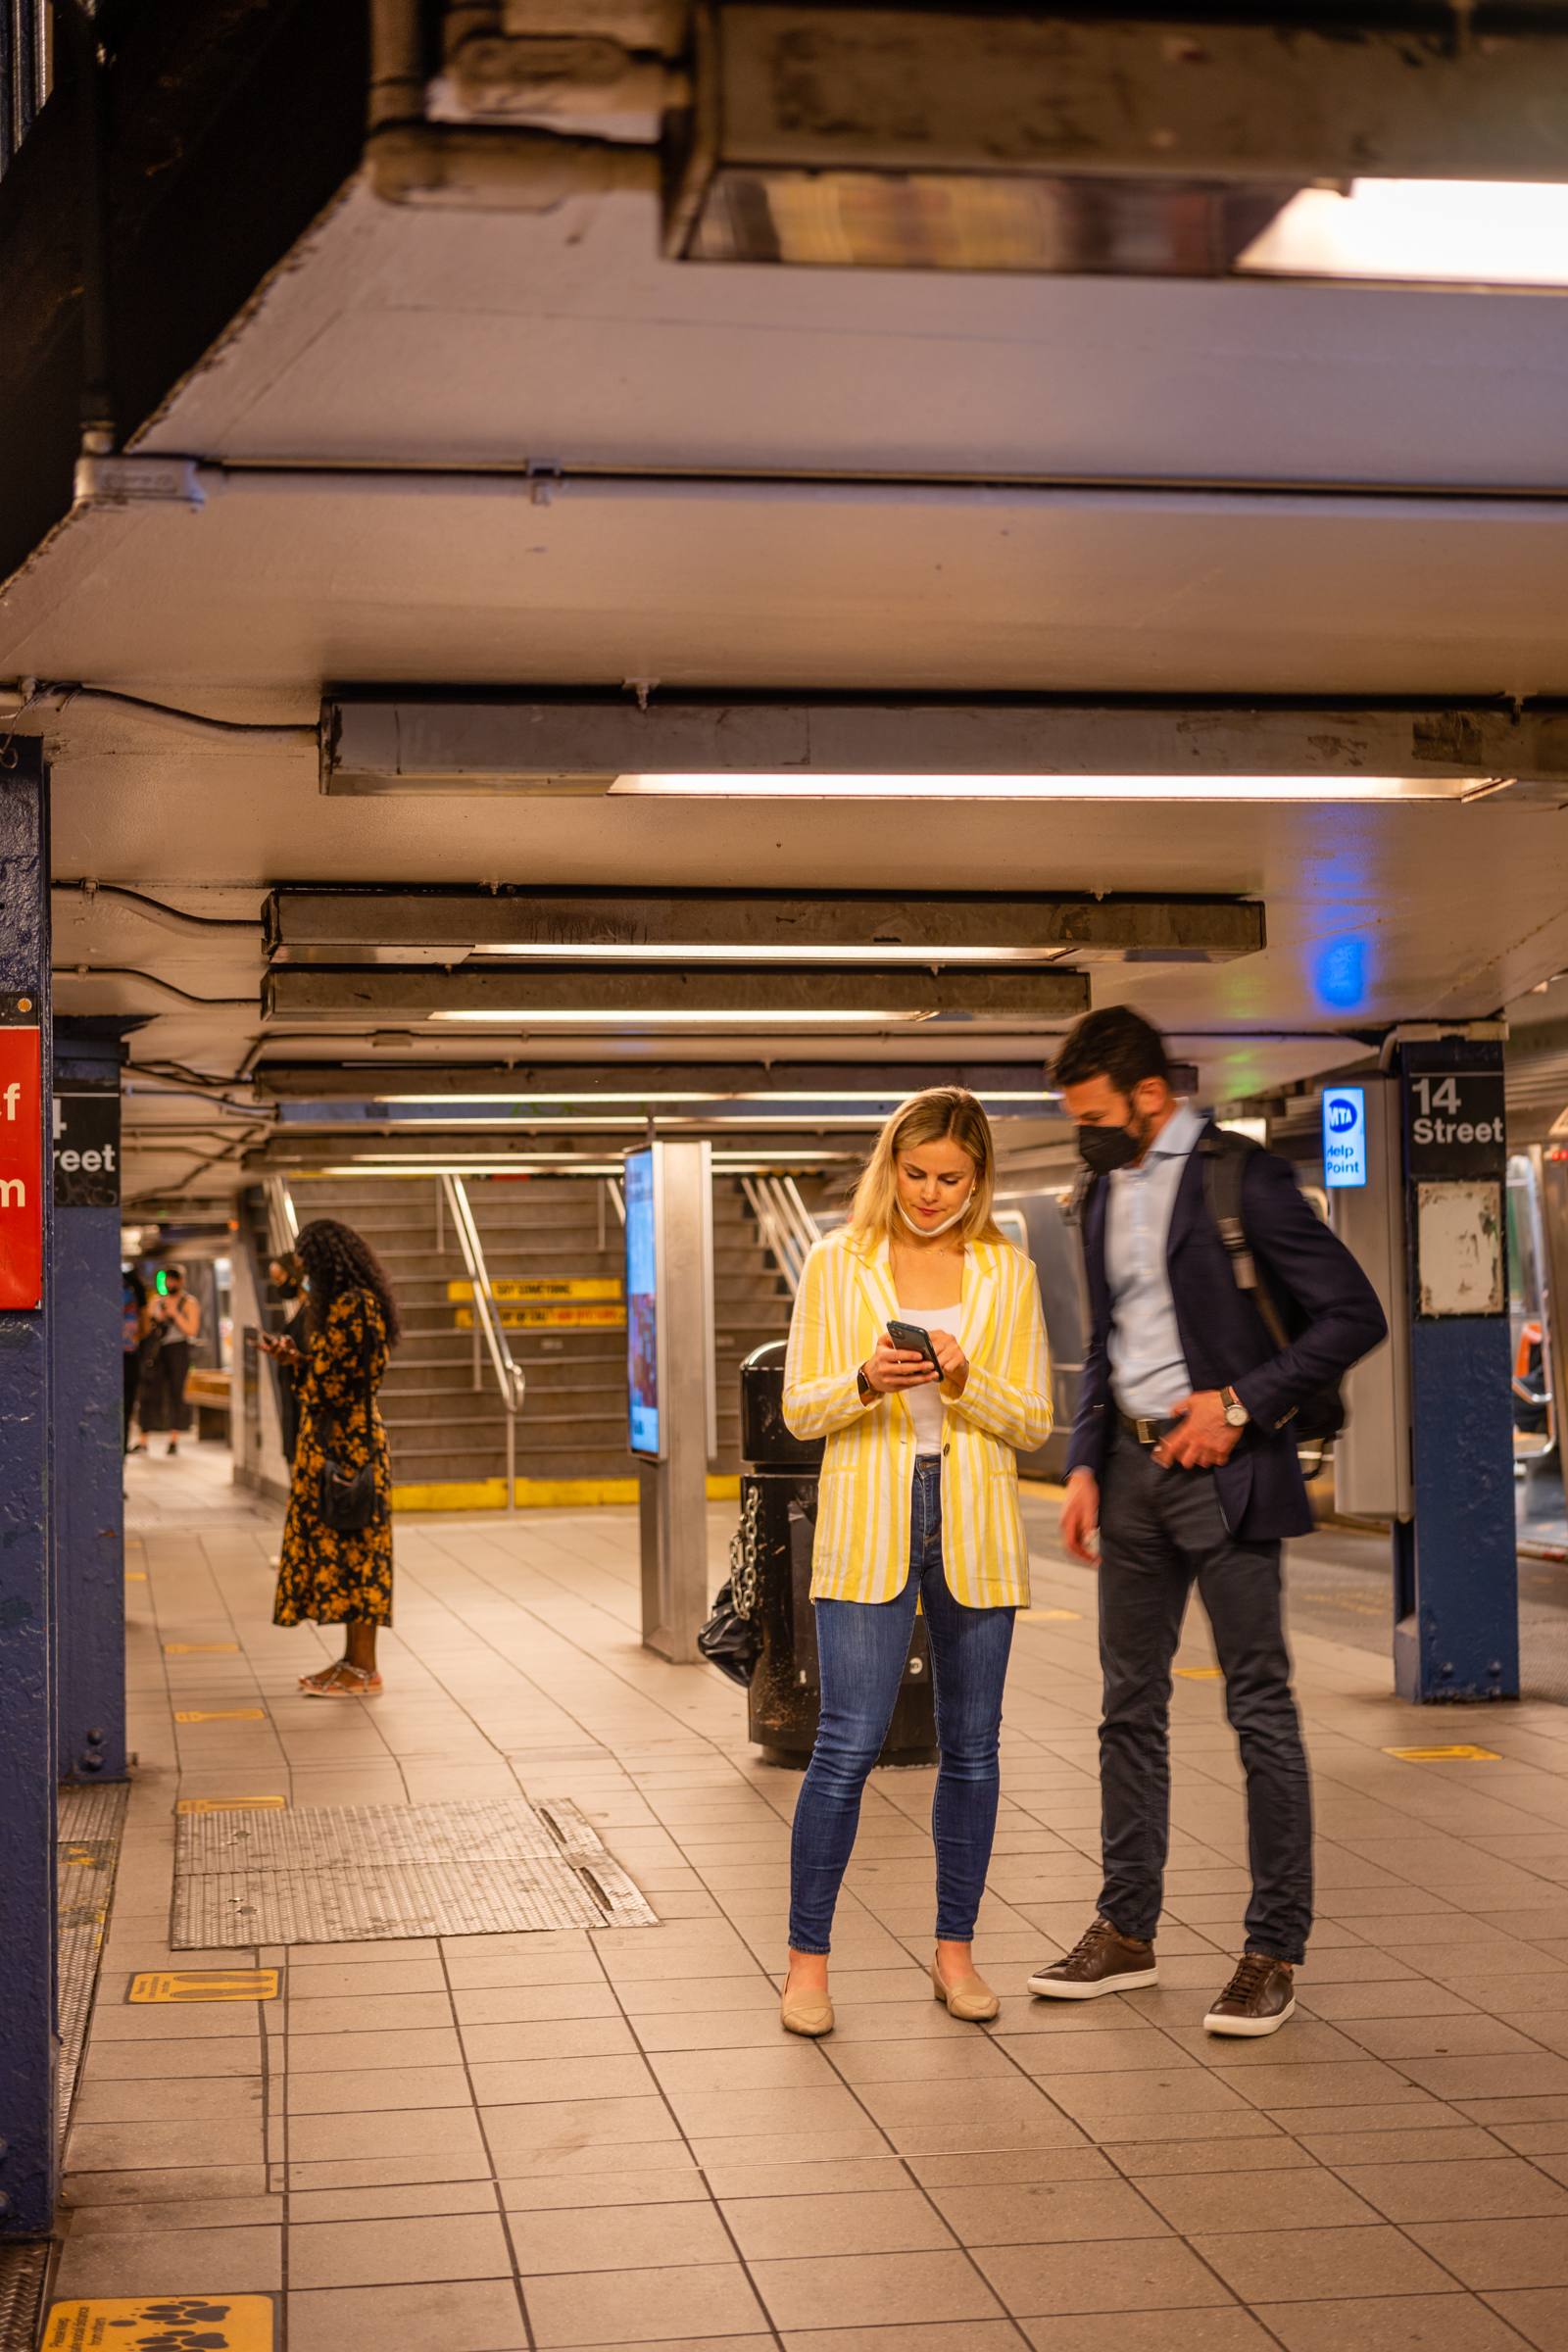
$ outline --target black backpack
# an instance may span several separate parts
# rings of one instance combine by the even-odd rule
[[[1250,1297],[1277,1350],[1283,1350],[1310,1320],[1291,1294],[1282,1293],[1283,1316],[1257,1266],[1245,1228],[1242,1211],[1245,1171],[1251,1156],[1265,1147],[1232,1130],[1225,1129],[1200,1140],[1205,1205],[1230,1260],[1238,1288]],[[1344,1429],[1348,1415],[1338,1382],[1309,1395],[1294,1412],[1295,1435],[1299,1446],[1321,1449]]]

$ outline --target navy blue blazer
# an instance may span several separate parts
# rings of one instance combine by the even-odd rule
[[[1291,1408],[1342,1376],[1387,1336],[1387,1322],[1372,1287],[1352,1255],[1317,1217],[1298,1190],[1289,1161],[1263,1150],[1249,1155],[1243,1178],[1243,1217],[1248,1239],[1282,1315],[1281,1290],[1288,1291],[1310,1320],[1299,1336],[1278,1353],[1252,1299],[1241,1290],[1204,1200],[1201,1152],[1193,1151],[1181,1176],[1168,1229],[1167,1265],[1182,1349],[1195,1393],[1231,1386],[1251,1416],[1233,1454],[1213,1472],[1226,1526],[1238,1541],[1260,1543],[1310,1533],[1313,1522],[1297,1454]],[[1107,1350],[1111,1304],[1104,1268],[1108,1182],[1100,1179],[1090,1191],[1081,1227],[1092,1324],[1067,1465],[1102,1474],[1108,1433],[1115,1411]]]

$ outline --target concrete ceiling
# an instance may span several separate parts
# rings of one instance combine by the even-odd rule
[[[208,503],[77,512],[0,593],[0,676],[79,680],[244,720],[312,722],[323,683],[671,683],[761,687],[1490,696],[1568,693],[1568,491],[1560,463],[1568,360],[1557,300],[1530,294],[685,268],[659,260],[653,207],[638,196],[573,200],[548,216],[408,213],[352,187],[140,436],[139,448],[197,459]],[[1344,1064],[1359,1031],[1401,1018],[1486,1015],[1568,964],[1567,817],[1509,806],[1220,806],[1185,797],[1133,804],[322,798],[310,751],[192,742],[149,720],[77,706],[44,724],[55,764],[55,873],[119,882],[258,929],[175,934],[115,901],[57,903],[60,1009],[152,1013],[133,1059],[231,1078],[261,1047],[259,901],[279,880],[1244,892],[1267,903],[1268,949],[1232,966],[1098,970],[1096,1002],[1137,1001],[1199,1060],[1205,1092],[1228,1098]],[[185,1129],[131,1155],[131,1189],[173,1184],[246,1116],[180,1094],[132,1099],[136,1121]],[[889,1035],[899,1060],[1016,1054],[1027,1040],[943,1024]],[[620,1033],[596,1041],[596,1055],[702,1055],[707,1042]],[[863,1056],[867,1041],[775,1036],[776,1057]],[[290,1054],[367,1054],[365,1032],[312,1032]],[[582,1054],[583,1038],[526,1038],[529,1059]],[[497,1038],[455,1030],[444,1053],[493,1058]],[[220,1161],[196,1189],[233,1181]]]

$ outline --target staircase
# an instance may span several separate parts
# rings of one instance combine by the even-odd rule
[[[480,1507],[505,1500],[506,1422],[500,1396],[470,1306],[448,1297],[448,1286],[466,1281],[464,1263],[434,1178],[299,1179],[290,1184],[299,1221],[334,1217],[360,1231],[383,1261],[404,1316],[405,1336],[390,1362],[380,1400],[391,1444],[394,1483],[401,1508]],[[513,1322],[526,1310],[500,1297],[514,1357],[527,1374],[527,1397],[515,1428],[519,1499],[535,1502],[633,1499],[637,1465],[628,1453],[625,1328]],[[465,1180],[491,1282],[624,1279],[624,1236],[609,1186],[602,1179],[475,1177]],[[731,1477],[739,1470],[739,1363],[755,1347],[787,1331],[790,1297],[736,1179],[714,1182],[713,1226],[719,1454],[710,1471]],[[623,1296],[603,1303],[623,1314]]]

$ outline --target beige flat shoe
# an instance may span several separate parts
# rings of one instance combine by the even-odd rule
[[[832,2032],[835,2022],[832,2003],[827,1991],[809,1988],[792,1994],[786,1989],[781,2001],[781,2022],[787,2032],[809,2037],[819,2037]]]
[[[1000,1997],[976,1975],[969,1975],[951,1986],[943,1980],[937,1959],[933,1957],[931,1975],[934,1996],[945,2003],[951,2015],[963,2022],[987,2022],[999,2015]]]

